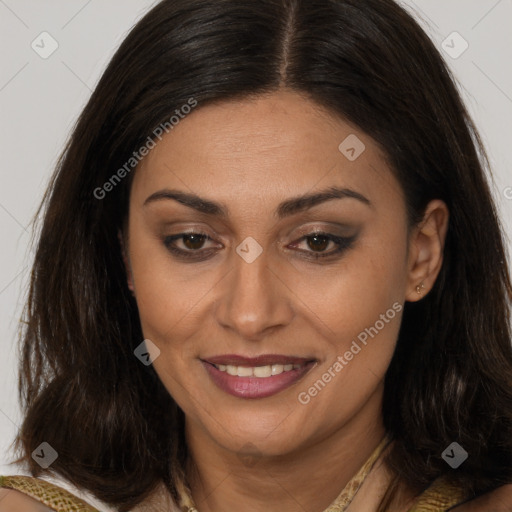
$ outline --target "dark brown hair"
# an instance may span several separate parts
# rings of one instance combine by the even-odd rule
[[[450,474],[473,496],[512,481],[512,352],[509,316],[512,291],[501,230],[485,173],[488,163],[481,140],[459,96],[455,81],[435,46],[413,18],[392,0],[164,0],[149,11],[133,28],[112,59],[79,118],[43,200],[44,216],[32,273],[21,351],[20,396],[26,415],[17,441],[21,455],[36,476],[44,472],[29,455],[44,440],[60,454],[49,470],[92,492],[99,498],[125,512],[144,499],[161,479],[175,497],[187,455],[183,435],[183,414],[163,386],[153,368],[142,365],[132,352],[143,340],[136,304],[128,289],[117,235],[126,218],[132,171],[100,200],[93,193],[113,176],[158,127],[192,98],[201,105],[268,93],[283,87],[296,91],[359,127],[381,146],[403,188],[411,227],[420,220],[430,199],[444,199],[451,213],[442,270],[432,291],[419,303],[407,303],[394,357],[386,375],[383,414],[385,425],[395,444],[388,461],[398,480],[421,490],[442,474]],[[441,457],[443,450],[456,440],[470,456],[458,469],[451,469]]]

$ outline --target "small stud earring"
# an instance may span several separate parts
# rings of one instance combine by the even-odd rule
[[[425,286],[423,282],[421,284],[416,287],[416,292],[420,295],[422,294],[422,290],[426,287]]]

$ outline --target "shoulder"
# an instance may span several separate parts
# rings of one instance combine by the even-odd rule
[[[0,508],[0,512],[13,512],[18,510],[25,512],[45,512],[59,510],[89,512],[97,512],[97,509],[69,490],[49,481],[43,479],[25,475],[14,475],[10,476],[0,476],[0,491],[1,495]]]
[[[452,509],[453,512],[508,512],[512,511],[512,484],[507,484],[481,496],[465,503]]]
[[[0,512],[52,512],[52,510],[43,504],[19,491],[5,488],[0,488]]]

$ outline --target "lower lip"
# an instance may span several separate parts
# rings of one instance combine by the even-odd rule
[[[282,372],[281,374],[264,378],[252,377],[242,377],[230,375],[226,372],[218,370],[215,366],[208,362],[202,361],[203,365],[214,382],[220,389],[229,394],[236,397],[249,399],[262,398],[268,397],[276,394],[291,386],[300,379],[314,366],[315,362],[310,362],[299,368]]]

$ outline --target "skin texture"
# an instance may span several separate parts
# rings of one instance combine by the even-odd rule
[[[0,512],[51,512],[51,509],[38,502],[34,499],[18,491],[9,489],[0,489]]]
[[[512,509],[512,484],[508,485],[505,485],[493,491],[460,506],[453,508],[454,512],[510,512]]]
[[[137,301],[144,335],[161,350],[153,364],[162,381],[185,413],[187,438],[193,462],[189,470],[194,499],[202,512],[227,510],[243,501],[245,510],[322,510],[329,505],[385,435],[380,412],[384,378],[398,335],[400,314],[383,328],[306,406],[298,402],[298,393],[309,389],[350,346],[359,333],[372,326],[396,303],[419,300],[432,286],[442,265],[442,250],[449,217],[445,204],[434,200],[429,206],[423,223],[408,235],[403,193],[378,147],[368,136],[296,93],[281,91],[257,99],[206,106],[192,113],[159,142],[137,169],[131,191],[128,230],[125,242],[128,281]],[[316,366],[298,383],[274,396],[253,400],[233,397],[215,387],[200,360],[233,353],[249,357],[272,353],[316,359]],[[282,201],[331,186],[351,189],[366,197],[372,205],[350,198],[331,200],[285,219],[277,219],[273,212]],[[168,198],[144,204],[149,196],[164,189],[176,189],[222,203],[230,210],[227,218],[206,215]],[[354,244],[339,256],[316,260],[307,257],[320,250],[303,238],[315,228],[345,236],[358,235]],[[199,229],[210,237],[202,246],[176,241],[181,250],[210,252],[202,262],[177,258],[164,246],[165,237]],[[365,143],[366,150],[352,163],[337,148],[352,133]],[[249,264],[234,251],[247,236],[256,239],[264,252]],[[336,246],[331,242],[319,251],[332,252]],[[415,288],[422,281],[425,287],[420,296]],[[243,456],[255,457],[249,464]]]

